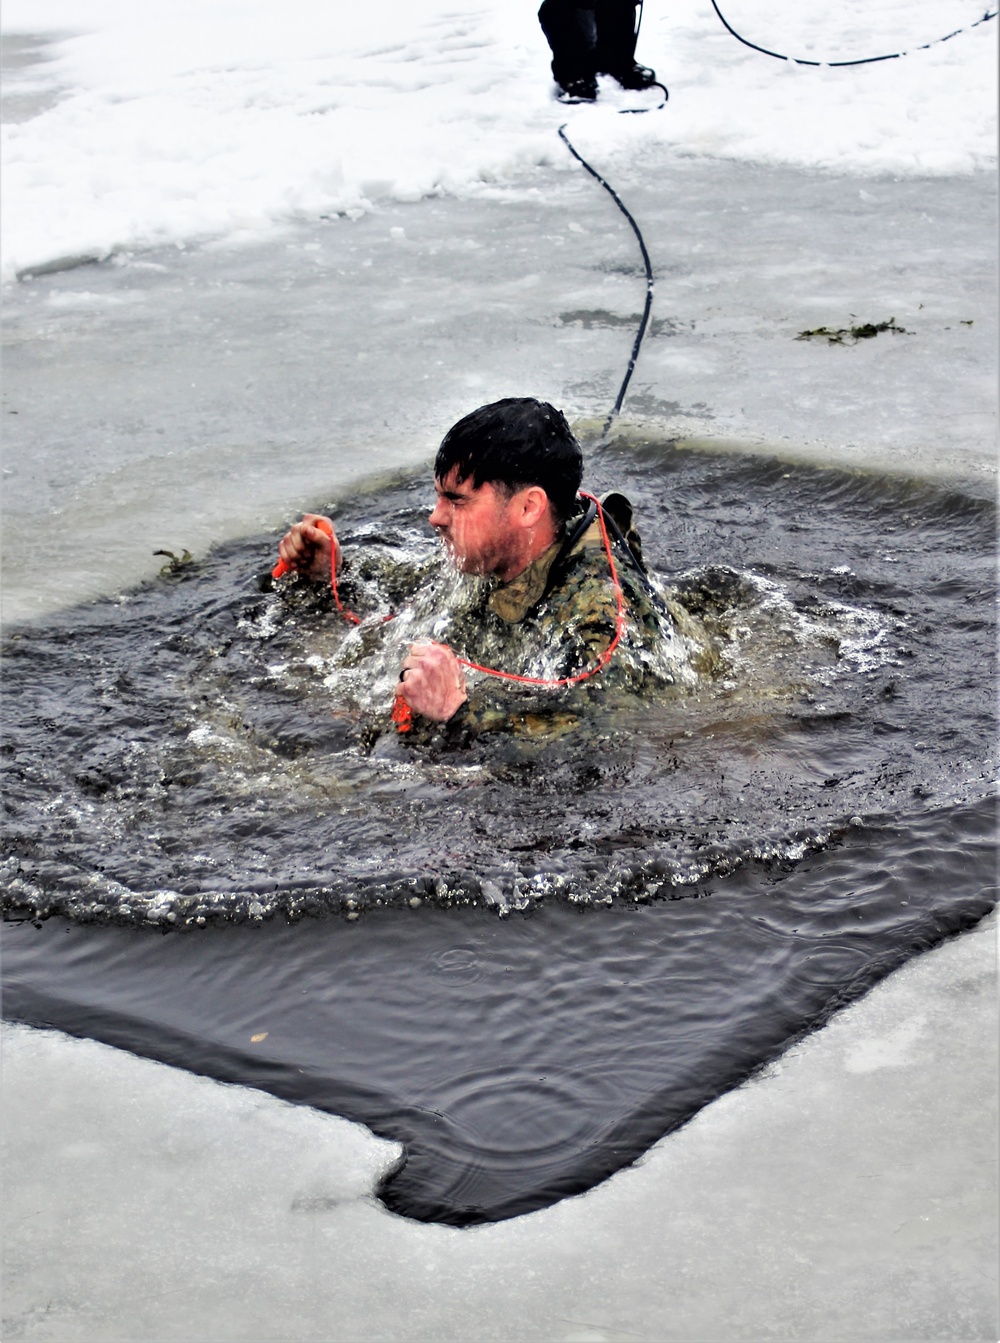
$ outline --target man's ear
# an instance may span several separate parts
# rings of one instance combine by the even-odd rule
[[[520,492],[519,499],[520,511],[519,520],[524,527],[533,527],[550,517],[550,503],[547,493],[540,486],[529,486]]]

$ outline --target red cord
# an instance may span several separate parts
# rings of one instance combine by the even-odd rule
[[[339,595],[336,572],[337,564],[337,544],[335,540],[332,526],[325,518],[318,518],[313,525],[331,539],[331,590],[338,610],[344,619],[350,623],[357,624],[362,623],[357,615],[343,607]],[[272,577],[278,579],[293,571],[292,567],[279,558],[272,571]]]
[[[360,618],[354,613],[344,608],[340,600],[337,582],[336,568],[337,544],[334,540],[331,550],[331,588],[335,603],[338,610],[347,622],[357,625],[361,624]],[[385,619],[392,619],[391,615]]]

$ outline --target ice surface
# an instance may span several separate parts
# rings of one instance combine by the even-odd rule
[[[907,58],[850,69],[814,69],[770,59],[741,45],[725,31],[705,0],[650,1],[644,16],[639,51],[672,89],[667,109],[649,117],[616,116],[636,99],[606,86],[597,108],[566,109],[553,101],[546,48],[533,5],[491,0],[460,8],[392,0],[366,7],[313,0],[242,0],[237,4],[185,0],[163,7],[109,0],[6,0],[4,32],[52,36],[51,60],[35,78],[64,95],[39,115],[4,127],[3,276],[53,260],[213,235],[252,235],[276,221],[369,210],[382,200],[412,201],[431,194],[477,195],[535,165],[571,170],[554,134],[562,120],[586,131],[607,162],[620,166],[653,144],[691,155],[864,173],[917,175],[966,173],[995,162],[995,24],[986,23],[923,51],[918,47],[981,19],[978,0],[882,0],[876,8],[860,0],[829,6],[814,0],[731,0],[723,7],[734,26],[760,45],[809,59],[843,60],[909,49]]]
[[[39,34],[0,34],[0,68],[2,72],[2,87],[0,91],[0,124],[17,123],[30,120],[57,103],[64,91],[59,88],[49,69],[49,55],[52,46],[51,39]]]
[[[4,1030],[5,1338],[157,1343],[161,1340],[524,1340],[833,1340],[993,1340],[996,1336],[996,924],[991,918],[975,931],[910,963],[755,1080],[706,1107],[685,1129],[661,1141],[642,1162],[589,1193],[537,1213],[470,1232],[393,1218],[369,1194],[396,1150],[358,1127],[234,1087],[224,1087],[96,1044],[16,1026]]]
[[[360,219],[296,225],[281,240],[148,252],[11,287],[5,313],[4,618],[15,619],[133,584],[157,571],[156,548],[201,553],[215,540],[285,523],[289,516],[350,488],[360,477],[428,461],[447,426],[477,404],[511,394],[542,395],[576,418],[602,423],[623,375],[644,293],[634,238],[606,194],[579,167],[567,174],[538,170],[488,199],[388,205]],[[625,405],[626,416],[667,437],[754,446],[816,461],[971,479],[990,492],[994,465],[996,327],[993,183],[985,177],[881,180],[861,190],[856,178],[685,159],[656,147],[615,179],[646,232],[658,278],[652,323]],[[893,317],[908,331],[842,346],[794,339],[800,330]],[[43,530],[49,563],[22,564]]]

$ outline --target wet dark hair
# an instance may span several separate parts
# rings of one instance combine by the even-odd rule
[[[507,398],[481,407],[461,419],[446,434],[438,451],[434,468],[435,479],[442,480],[456,467],[460,483],[470,478],[476,489],[489,482],[510,494],[530,485],[542,487],[559,522],[571,516],[583,473],[582,452],[562,412],[547,403],[531,398]]]

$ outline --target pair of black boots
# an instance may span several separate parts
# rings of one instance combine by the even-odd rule
[[[597,96],[597,75],[611,75],[625,89],[645,89],[656,83],[655,72],[635,62],[637,0],[543,0],[538,18],[552,51],[552,72],[565,101],[594,101]]]

